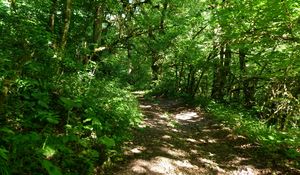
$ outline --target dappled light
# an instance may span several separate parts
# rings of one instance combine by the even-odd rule
[[[182,112],[178,114],[176,114],[175,118],[178,120],[183,120],[183,121],[187,120],[191,120],[199,118],[198,114],[196,112],[192,112],[186,111],[188,112]]]
[[[187,138],[186,141],[194,143],[195,143],[199,142],[197,141],[196,140],[191,138]]]
[[[215,162],[211,160],[203,158],[199,158],[197,159],[207,167],[211,168],[211,169],[220,173],[225,173],[225,170],[219,167],[219,165]]]
[[[162,138],[165,139],[172,139],[172,137],[168,135],[163,135]]]
[[[263,173],[267,173],[273,171],[281,171],[282,167],[277,169],[268,165],[265,161],[266,157],[261,157],[260,152],[260,146],[251,142],[244,136],[236,134],[228,127],[221,123],[217,123],[211,118],[191,108],[177,108],[177,104],[171,105],[166,101],[160,101],[158,106],[153,106],[150,108],[142,108],[145,116],[144,125],[139,132],[136,132],[135,138],[132,143],[129,143],[125,149],[133,154],[128,154],[128,160],[124,160],[122,166],[115,169],[112,173],[120,175],[127,174],[145,174],[154,175],[163,174],[168,175],[172,174],[176,175],[185,174],[191,175],[206,174],[216,174],[255,175]],[[148,106],[152,102],[143,101],[142,106]],[[177,123],[169,127],[168,123]]]
[[[153,107],[150,105],[140,105],[140,108],[145,109]]]
[[[0,0],[0,175],[37,175],[41,174],[58,175],[197,175],[287,175],[300,174],[300,0],[134,0]]]
[[[187,152],[184,151],[180,149],[176,149],[167,147],[163,147],[159,148],[161,151],[166,153],[174,157],[186,157],[188,155]]]
[[[129,151],[128,152],[135,154],[139,154],[146,150],[146,148],[142,146],[137,146],[139,147],[134,148]],[[126,154],[128,155],[129,153]]]
[[[142,174],[156,174],[156,173],[172,175],[177,175],[181,173],[180,169],[198,170],[197,169],[199,168],[197,166],[193,165],[188,160],[182,159],[184,160],[176,160],[169,158],[159,156],[155,157],[149,161],[142,160],[138,160],[132,163],[132,167],[131,169],[133,173]]]

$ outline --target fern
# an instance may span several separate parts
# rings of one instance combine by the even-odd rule
[[[6,149],[0,148],[0,174],[4,175],[8,175],[9,173],[7,163],[8,157],[7,155],[8,151]]]

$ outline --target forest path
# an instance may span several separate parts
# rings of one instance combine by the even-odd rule
[[[146,100],[140,95],[140,107],[142,110],[145,118],[141,125],[134,132],[134,139],[130,142],[126,143],[124,160],[116,166],[119,166],[107,174],[124,175],[186,175],[217,174],[244,175],[267,174],[287,174],[282,167],[276,165],[276,158],[265,155],[263,151],[260,151],[259,146],[250,142],[244,137],[233,134],[231,129],[216,121],[210,116],[199,109],[189,107],[178,101],[164,99]]]

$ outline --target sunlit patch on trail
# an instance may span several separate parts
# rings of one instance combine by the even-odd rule
[[[192,152],[190,153],[197,154],[198,154],[198,151],[194,149],[190,151]]]
[[[250,144],[243,144],[239,146],[235,146],[235,148],[247,149],[255,147],[254,145]]]
[[[146,150],[146,148],[141,146],[134,148],[130,150],[131,152],[136,154],[141,153]]]
[[[139,104],[140,108],[144,109],[148,109],[153,107],[150,105],[140,105]]]
[[[161,151],[166,152],[166,153],[175,157],[184,157],[188,155],[185,151],[177,149],[172,149],[165,147],[160,148]]]
[[[250,160],[248,159],[250,158],[246,158],[237,156],[238,157],[236,157],[229,163],[234,164],[240,164],[244,161]]]
[[[165,139],[171,139],[172,137],[168,135],[163,135],[162,138]]]
[[[162,114],[160,114],[159,117],[164,119],[168,119],[169,117],[170,116],[166,113]]]
[[[226,171],[224,169],[220,168],[218,164],[211,160],[203,158],[199,158],[198,160],[203,163],[206,167],[210,168],[220,173],[225,173]]]
[[[216,155],[210,152],[208,152],[208,156],[211,157],[215,156]]]
[[[208,139],[208,141],[206,142],[211,143],[217,143],[217,139]]]
[[[194,143],[198,143],[197,142],[196,140],[191,138],[187,138],[186,141]]]
[[[238,170],[236,170],[231,172],[232,175],[254,175],[261,174],[257,172],[254,167],[250,166],[245,166],[243,167],[239,167]],[[276,172],[275,174],[277,174]]]
[[[140,97],[145,96],[143,95],[147,92],[143,91],[135,91],[131,93],[137,96],[142,96]]]
[[[125,153],[123,154],[128,155],[140,154],[147,150],[147,148],[142,146],[138,146],[136,147],[126,151],[125,152]]]
[[[173,128],[171,131],[175,133],[179,132],[178,129]]]
[[[146,128],[147,126],[148,125],[144,122],[142,122],[137,126],[140,128]]]
[[[185,174],[180,170],[184,169],[193,170],[197,170],[198,168],[197,166],[190,163],[189,160],[176,160],[164,157],[158,156],[149,161],[141,160],[136,160],[133,164],[133,165],[131,169],[133,173],[140,174],[165,174],[172,175]]]
[[[183,121],[188,120],[192,120],[200,117],[199,116],[196,112],[192,112],[188,111],[186,112],[182,112],[178,114],[176,114],[175,118],[178,120],[185,120]]]

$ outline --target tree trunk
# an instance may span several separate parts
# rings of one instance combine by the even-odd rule
[[[165,0],[163,3],[163,9],[161,13],[160,26],[160,33],[164,34],[165,32],[165,26],[164,22],[165,24],[165,19],[167,11],[168,5],[168,0]]]
[[[248,78],[244,77],[246,74],[247,73],[246,68],[246,54],[244,50],[240,49],[239,52],[239,57],[240,67],[241,75],[242,87],[244,95],[244,103],[245,107],[250,108],[252,107],[253,94],[254,95],[252,91],[253,91],[251,87],[250,88],[250,83]]]
[[[219,62],[215,64],[214,68],[214,72],[213,83],[211,96],[213,99],[222,101],[223,99],[224,93],[223,95],[224,81],[226,80],[222,79],[225,77],[221,74],[223,73],[224,63],[224,48],[223,45],[220,49]]]
[[[57,10],[58,0],[52,0],[52,5],[50,13],[49,22],[49,29],[51,33],[53,38],[51,46],[55,49],[56,49],[57,43],[56,44],[55,29],[55,18]]]
[[[71,18],[72,10],[71,8],[72,0],[66,0],[65,3],[66,3],[65,5],[65,9],[64,26],[62,35],[61,46],[61,50],[65,50],[64,49],[67,43],[67,39],[70,26]]]
[[[96,7],[94,19],[93,30],[93,43],[95,43],[97,45],[101,45],[102,35],[103,30],[102,29],[102,25],[104,18],[104,8],[102,3],[97,6],[99,7]]]
[[[231,76],[230,72],[231,72],[230,68],[232,56],[232,53],[230,48],[227,44],[226,46],[226,49],[224,53],[225,57],[224,62],[223,74],[222,72],[223,78],[222,77],[223,81],[223,94],[226,95],[230,96],[230,92],[232,88],[232,84],[230,80],[231,80]]]
[[[52,5],[50,13],[49,24],[50,31],[53,35],[55,28],[54,28],[55,26],[55,15],[57,11],[57,4],[58,0],[52,0]]]
[[[159,56],[157,51],[156,50],[151,48],[151,45],[150,48],[152,53],[151,58],[151,64],[152,76],[152,80],[158,80],[159,71],[160,67],[157,62],[159,60]],[[148,37],[153,40],[155,40],[154,33],[153,35],[153,30],[151,26],[149,26],[148,33]]]

